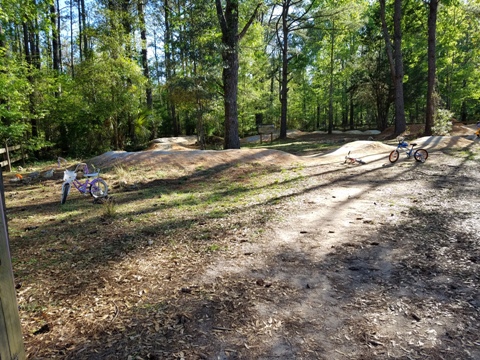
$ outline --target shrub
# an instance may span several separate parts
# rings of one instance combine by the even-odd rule
[[[434,119],[434,126],[432,127],[432,131],[433,135],[441,136],[448,135],[452,129],[452,119],[454,118],[454,114],[450,111],[446,109],[438,109],[438,110]]]

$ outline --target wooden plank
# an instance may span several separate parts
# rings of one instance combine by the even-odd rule
[[[14,284],[13,274],[10,255],[5,207],[3,180],[2,172],[0,170],[0,314],[0,360],[25,360],[25,354],[23,340]]]
[[[271,125],[259,125],[258,128],[258,133],[261,134],[271,134],[275,132],[275,125],[269,124]]]
[[[10,146],[8,147],[8,151],[13,151],[21,149],[21,145],[16,145],[14,146]],[[7,148],[0,148],[0,154],[3,154],[7,152]]]
[[[15,146],[10,146],[8,147],[8,151],[13,151],[21,149],[21,145],[13,145]],[[7,148],[0,148],[0,154],[3,154],[7,152]]]
[[[12,171],[11,170],[12,163],[14,163],[27,158],[27,156],[23,157],[23,150],[21,155],[18,155],[12,158],[10,156],[10,152],[22,149],[22,145],[15,145],[13,146],[9,146],[5,148],[1,148],[0,150],[0,154],[5,154],[4,156],[4,160],[0,162],[0,167],[3,167],[8,166],[8,171]],[[2,360],[1,357],[0,360]]]
[[[275,130],[275,125],[271,124],[268,124],[264,125],[258,125],[258,127],[257,129],[260,136],[260,143],[264,142],[263,141],[263,135],[270,135],[270,142],[273,142],[273,134],[275,133],[276,129]]]
[[[3,310],[3,305],[1,299],[2,295],[0,292],[0,359],[11,359],[10,347],[8,341],[8,335],[6,331],[4,329],[7,327]]]
[[[8,160],[3,160],[5,161],[0,161],[0,167],[3,167],[8,165]],[[10,161],[12,163],[22,160],[22,157],[20,156]]]
[[[13,163],[17,162],[18,161],[22,160],[22,156],[20,155],[13,158],[10,158],[10,162]]]

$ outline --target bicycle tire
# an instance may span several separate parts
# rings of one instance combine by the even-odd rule
[[[416,161],[424,163],[427,159],[428,158],[428,154],[427,150],[423,149],[417,149],[414,153],[414,157]]]
[[[66,200],[70,190],[70,183],[64,183],[62,186],[61,203],[62,205],[65,204]]]
[[[108,187],[106,183],[103,179],[99,178],[97,178],[90,184],[89,191],[92,197],[97,198],[102,198],[107,196],[108,191]]]
[[[400,155],[398,150],[394,150],[390,153],[389,157],[389,161],[392,163],[394,163],[398,160],[399,156]]]

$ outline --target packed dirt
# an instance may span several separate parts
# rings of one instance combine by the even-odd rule
[[[330,136],[322,134],[296,134],[292,136],[310,141],[338,141],[339,147],[336,151],[299,157],[276,150],[252,149],[221,151],[191,150],[191,139],[151,147],[148,151],[135,153],[109,152],[91,160],[98,165],[139,164],[178,167],[188,172],[239,162],[248,162],[294,168],[299,180],[294,186],[267,204],[246,209],[242,216],[255,216],[259,213],[268,213],[268,221],[255,223],[255,228],[240,227],[222,232],[220,224],[215,240],[222,250],[209,257],[193,255],[171,261],[173,255],[146,249],[141,260],[132,263],[139,281],[158,279],[158,289],[146,289],[151,295],[158,291],[171,291],[171,299],[136,314],[137,318],[122,330],[106,322],[99,333],[82,344],[70,344],[50,352],[37,348],[54,340],[46,335],[42,341],[28,337],[31,359],[61,358],[70,359],[345,359],[480,359],[480,217],[480,146],[478,141],[466,139],[473,129],[460,125],[452,137],[413,137],[409,139],[430,152],[425,164],[402,156],[392,165],[387,158],[395,142],[361,134]],[[113,325],[131,305],[111,302],[110,306],[115,315],[108,318]],[[366,164],[347,164],[343,161],[348,152]],[[138,285],[130,289],[141,297],[144,286]],[[98,288],[98,302],[109,294]]]

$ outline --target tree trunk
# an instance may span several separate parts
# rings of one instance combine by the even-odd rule
[[[284,3],[282,13],[282,42],[281,46],[282,52],[282,61],[281,84],[280,92],[281,112],[280,139],[286,139],[287,135],[287,122],[288,100],[288,60],[288,43],[289,29],[287,19],[289,8],[289,4]]]
[[[85,56],[86,60],[90,58],[90,53],[88,45],[88,40],[86,28],[86,15],[85,4],[85,0],[79,0],[80,2],[81,13],[82,31],[81,35],[83,39],[83,52]]]
[[[52,34],[52,66],[54,70],[58,73],[61,67],[60,65],[60,61],[59,32],[57,26],[57,10],[54,2],[50,7],[51,20]]]
[[[60,11],[59,0],[56,0],[56,12],[57,10],[56,18],[57,20],[56,29],[58,37],[58,49],[59,47],[58,54],[58,61],[60,69],[60,72],[62,72],[62,54],[61,50],[62,46],[60,33],[61,25],[61,15]]]
[[[222,7],[222,0],[215,0],[217,15],[219,21],[222,34],[222,40],[223,48],[222,52],[223,66],[223,70],[222,75],[223,83],[225,115],[225,120],[224,149],[240,149],[240,141],[238,127],[238,109],[237,105],[238,85],[238,71],[239,67],[238,50],[238,44],[252,23],[261,4],[258,4],[250,18],[240,33],[238,33],[239,17],[238,13],[239,9],[239,5],[238,0],[225,0],[225,12]]]
[[[382,29],[386,46],[386,51],[389,62],[393,87],[395,95],[395,136],[397,136],[404,132],[406,128],[406,124],[404,108],[403,81],[404,74],[403,71],[403,58],[401,44],[402,37],[401,36],[401,10],[402,0],[395,0],[394,9],[394,54],[392,50],[392,45],[385,18],[385,0],[380,0],[380,12],[382,25]],[[386,122],[385,118],[382,122]]]
[[[146,102],[147,108],[150,112],[153,107],[152,90],[150,76],[149,72],[148,59],[147,35],[145,21],[144,7],[145,7],[144,0],[138,0],[138,10],[140,26],[141,41],[142,43],[141,47],[142,61],[143,72],[145,77],[147,81],[146,92]]]
[[[224,44],[227,45],[227,49],[224,50],[222,56],[224,64],[224,67],[222,75],[224,95],[225,117],[224,149],[240,149],[240,142],[238,130],[238,111],[237,106],[238,84],[238,69],[239,65],[238,54],[236,50],[232,50],[238,45],[234,43],[231,35]]]
[[[83,38],[82,33],[83,35],[82,18],[81,4],[79,0],[77,3],[78,20],[79,32],[80,35],[78,41],[79,39],[79,50],[80,62],[84,61],[83,60],[84,55],[83,48]],[[72,3],[74,2],[72,1],[71,1]]]
[[[73,26],[73,1],[70,1],[70,49],[71,75],[73,79],[75,76],[74,56],[74,45]]]
[[[436,25],[438,4],[439,0],[430,0],[429,6],[428,29],[428,68],[427,99],[426,112],[425,135],[429,136],[432,135],[432,130],[436,109],[435,98],[434,100],[435,95],[436,67]]]
[[[401,12],[402,0],[395,0],[394,21],[394,38],[395,60],[395,71],[394,78],[395,82],[394,86],[395,90],[395,135],[397,136],[406,131],[406,124],[404,106],[403,79],[404,77],[403,62],[403,57],[401,44],[402,40],[401,23],[402,14]]]
[[[353,91],[354,90],[350,91],[350,105],[349,109],[350,111],[349,118],[350,130],[354,130],[355,129],[354,116],[354,106],[353,95]]]
[[[224,149],[240,149],[240,144],[238,129],[238,111],[237,106],[238,84],[238,70],[239,66],[238,57],[238,1],[234,0],[226,0],[225,12],[223,11],[221,1],[216,0],[216,9],[222,32],[222,41],[224,48],[222,52],[223,66],[222,78],[223,82],[224,110],[225,114],[224,127],[225,131],[224,138]]]
[[[172,36],[170,26],[170,4],[168,0],[164,0],[164,9],[165,37],[164,41],[165,55],[165,71],[166,81],[167,85],[172,78],[174,73],[172,63],[172,49],[173,45]],[[177,122],[177,117],[175,105],[170,98],[170,92],[167,87],[167,110],[172,123],[173,136],[180,136],[180,128],[178,120]]]
[[[328,126],[328,134],[332,134],[333,130],[333,120],[334,116],[333,111],[333,103],[334,81],[334,42],[335,38],[334,31],[335,31],[334,26],[334,21],[332,22],[331,37],[330,62],[330,73],[329,96],[329,103]]]
[[[35,40],[31,30],[27,22],[23,22],[24,47],[25,57],[27,62],[30,66],[34,66],[36,62],[35,59],[36,49]],[[31,119],[30,120],[31,131],[31,135],[34,139],[38,137],[38,126],[37,121],[35,117],[35,91],[31,91],[33,92],[29,96],[29,106]],[[35,89],[34,77],[28,73],[27,78],[33,89]]]

